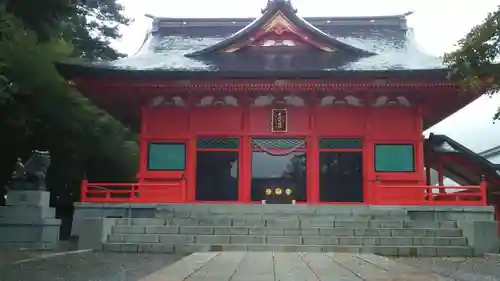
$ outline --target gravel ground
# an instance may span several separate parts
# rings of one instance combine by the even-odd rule
[[[46,255],[62,252],[72,251],[77,250],[77,246],[75,241],[61,241],[56,249],[48,250],[32,250],[26,249],[28,250],[14,249],[0,249],[0,268],[1,268],[11,263],[22,260],[35,258]]]
[[[396,260],[405,264],[419,267],[423,270],[429,271],[458,281],[500,281],[500,264],[496,259],[480,258],[397,258]]]
[[[0,269],[0,281],[93,281],[136,281],[182,258],[182,256],[161,254],[126,254],[95,252],[85,252],[87,253],[71,254],[61,256],[15,264],[5,264]]]
[[[9,250],[0,250],[0,269],[14,262],[25,259],[35,258],[47,252],[35,251],[29,251]],[[0,280],[2,280],[1,277]]]

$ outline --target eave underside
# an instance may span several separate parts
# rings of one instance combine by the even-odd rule
[[[175,70],[153,69],[141,70],[125,68],[116,68],[108,67],[92,64],[88,64],[65,62],[56,63],[57,70],[68,80],[76,78],[95,78],[100,80],[117,79],[123,80],[128,79],[140,80],[147,79],[176,80],[182,79],[191,80],[199,80],[208,79],[212,80],[229,79],[336,79],[346,81],[358,79],[405,79],[416,81],[438,82],[447,80],[449,69],[444,68],[426,69],[397,69],[375,70],[294,70],[280,71],[274,70],[270,71],[256,70],[251,71],[245,70],[222,71],[216,70],[212,71],[206,70]]]
[[[137,129],[139,122],[141,106],[146,106],[155,98],[160,96],[167,97],[179,96],[192,101],[208,95],[216,96],[229,94],[238,98],[246,99],[249,95],[254,96],[271,94],[279,96],[294,95],[298,94],[309,100],[307,106],[311,105],[321,97],[332,94],[344,97],[350,95],[360,99],[364,99],[374,101],[377,97],[385,95],[391,98],[404,97],[412,102],[412,106],[420,107],[424,116],[423,125],[424,129],[431,127],[474,100],[480,96],[462,92],[454,83],[447,80],[422,76],[418,79],[414,78],[388,77],[383,75],[358,77],[352,75],[347,79],[304,79],[295,79],[285,76],[280,78],[254,79],[231,78],[221,79],[164,79],[141,76],[131,77],[85,77],[75,78],[73,82],[78,89],[93,102],[132,128]]]

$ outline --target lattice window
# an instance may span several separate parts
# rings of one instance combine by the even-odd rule
[[[234,149],[239,148],[240,139],[236,138],[199,138],[197,141],[197,148],[204,149]]]
[[[414,159],[414,148],[412,144],[376,144],[375,147],[375,172],[415,172]]]
[[[322,149],[357,149],[362,148],[362,140],[358,138],[320,138],[319,141],[319,148]]]
[[[306,141],[301,138],[252,138],[252,147],[255,149],[301,149],[306,148]]]

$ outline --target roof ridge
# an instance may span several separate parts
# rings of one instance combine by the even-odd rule
[[[299,17],[303,20],[314,26],[321,27],[331,27],[356,26],[361,26],[370,28],[374,27],[393,28],[400,30],[407,30],[407,17],[413,13],[411,11],[403,14],[388,16],[375,16],[353,17]],[[242,28],[261,17],[249,18],[157,18],[147,15],[153,19],[152,25],[155,30],[161,29],[166,30],[172,28],[176,29],[179,28],[187,29],[194,28],[210,28],[229,27]]]
[[[153,19],[157,21],[172,21],[179,22],[177,21],[187,20],[196,22],[227,21],[235,21],[239,22],[252,21],[259,17],[166,17],[156,16],[149,14],[145,14],[146,17]],[[361,16],[307,16],[301,17],[306,20],[309,19],[313,19],[348,20],[352,20],[389,19],[403,19],[415,12],[409,11],[401,14],[385,15]]]

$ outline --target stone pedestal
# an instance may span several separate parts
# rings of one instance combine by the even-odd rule
[[[18,248],[41,249],[53,249],[58,245],[61,220],[55,218],[55,209],[50,207],[50,192],[46,191],[24,191],[14,190],[7,193],[6,206],[0,206],[0,248]]]

